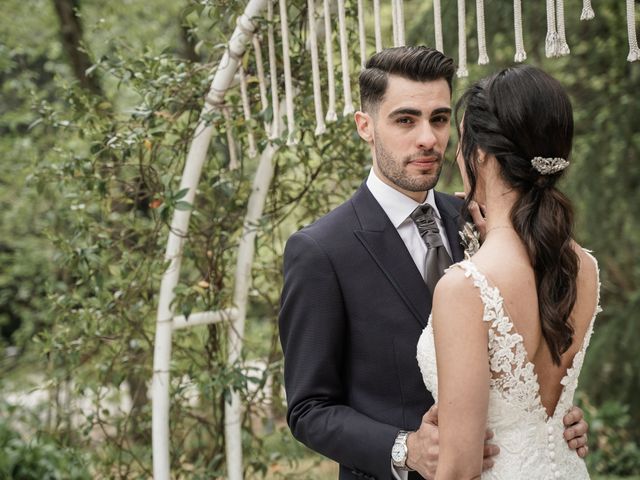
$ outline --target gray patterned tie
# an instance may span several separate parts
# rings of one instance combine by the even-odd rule
[[[419,206],[409,215],[416,225],[421,236],[427,247],[427,252],[425,264],[426,283],[430,291],[433,293],[437,282],[443,274],[445,269],[451,265],[452,261],[445,247],[436,222],[433,208],[427,204]]]

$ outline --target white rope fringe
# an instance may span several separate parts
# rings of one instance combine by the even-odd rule
[[[359,41],[360,53],[360,60],[361,68],[364,69],[366,62],[366,36],[364,15],[364,11],[363,0],[358,0],[357,4],[358,20]]]
[[[468,77],[466,47],[466,36],[465,19],[466,15],[465,8],[465,0],[458,0],[458,32],[459,54],[459,64],[457,72],[457,77]]]
[[[337,120],[336,108],[335,85],[335,77],[333,59],[333,51],[331,23],[329,0],[323,0],[324,10],[325,43],[327,67],[328,85],[328,92],[329,98],[327,114],[325,118],[327,122],[331,122]]]
[[[380,0],[373,0],[374,14],[374,24],[375,38],[376,52],[380,52],[382,49],[381,28],[380,9]]]
[[[264,70],[262,53],[260,41],[257,34],[252,37],[252,42],[254,50],[256,69],[257,73],[260,96],[261,104],[261,111],[263,112],[267,109],[268,101],[265,77],[264,74]]]
[[[252,129],[251,128],[251,111],[247,89],[247,80],[241,63],[238,69],[238,71],[240,82],[241,98],[242,100],[243,112],[247,131],[248,151],[250,157],[254,158],[257,153],[255,141]]]
[[[269,66],[272,103],[272,118],[270,139],[277,139],[280,135],[280,119],[279,102],[278,83],[277,68],[275,48],[274,30],[273,23],[273,0],[269,0],[267,4],[268,36]]]
[[[402,46],[406,45],[405,38],[405,30],[404,13],[404,9],[403,0],[397,0],[397,11],[398,33],[399,45]]]
[[[436,50],[444,53],[443,44],[442,20],[441,9],[441,4],[440,0],[434,0],[433,4],[434,16],[435,45]]]
[[[279,0],[280,12],[280,20],[282,40],[284,74],[285,82],[285,100],[287,120],[287,145],[291,146],[297,143],[294,137],[295,122],[294,118],[293,91],[291,70],[289,50],[289,42],[288,21],[286,0]]]
[[[393,42],[393,46],[396,47],[400,46],[399,36],[398,19],[398,0],[391,0],[391,4],[392,26]]]
[[[548,58],[556,56],[558,37],[556,25],[555,0],[546,0],[547,20],[547,33],[545,41],[545,54]]]
[[[583,8],[581,14],[580,20],[584,21],[585,20],[590,20],[594,18],[595,14],[591,4],[591,0],[583,0]]]
[[[347,35],[346,29],[345,6],[344,0],[338,0],[339,31],[342,71],[344,106],[343,115],[348,116],[354,112],[354,107],[352,101],[350,79],[349,58],[348,54]]]
[[[638,45],[635,24],[635,4],[634,0],[626,0],[627,12],[627,22],[629,42],[629,46],[630,50],[627,59],[630,62],[632,62],[640,60],[640,49]]]
[[[564,56],[569,54],[570,50],[566,40],[565,32],[564,11],[564,0],[556,0],[557,29],[558,35],[558,41],[557,45],[556,56]]]
[[[516,52],[514,56],[514,62],[521,62],[525,61],[527,57],[526,52],[524,48],[523,36],[522,19],[522,9],[521,0],[514,0],[514,20],[515,42]]]
[[[222,105],[221,108],[225,121],[225,125],[226,133],[229,155],[229,169],[234,170],[238,168],[239,164],[236,149],[235,141],[234,136],[232,132],[231,117],[229,111],[228,105]]]
[[[308,0],[309,35],[311,56],[314,100],[316,123],[315,135],[320,135],[326,131],[322,105],[320,80],[319,59],[317,41],[317,36],[315,14],[315,5],[314,0]]]
[[[476,0],[477,33],[478,41],[478,65],[485,65],[489,63],[489,58],[487,53],[486,42],[485,24],[484,7],[484,0]]]

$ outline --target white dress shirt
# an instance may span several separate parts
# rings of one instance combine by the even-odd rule
[[[425,201],[421,204],[385,183],[376,175],[372,168],[367,179],[366,184],[375,199],[379,203],[398,232],[422,276],[426,281],[425,263],[427,251],[427,247],[421,236],[415,223],[409,216],[419,205],[428,204],[433,208],[437,225],[445,247],[451,258],[451,252],[447,236],[436,204],[433,190],[429,190]]]

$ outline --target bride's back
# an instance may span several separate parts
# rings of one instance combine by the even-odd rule
[[[597,306],[598,298],[598,275],[596,266],[591,256],[574,242],[574,250],[578,258],[579,267],[576,282],[576,301],[570,317],[570,322],[574,332],[571,345],[560,357],[560,364],[554,364],[548,344],[543,335],[540,319],[534,271],[522,243],[513,229],[493,232],[480,252],[472,260],[492,285],[498,288],[504,301],[505,312],[510,319],[516,332],[522,336],[527,358],[533,365],[538,378],[540,400],[548,415],[552,417],[563,387],[561,381],[571,366],[574,358],[581,347]]]

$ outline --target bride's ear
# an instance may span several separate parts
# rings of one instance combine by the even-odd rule
[[[480,148],[478,148],[477,151],[476,160],[478,165],[483,166],[485,165],[488,158],[488,157],[487,153]]]

